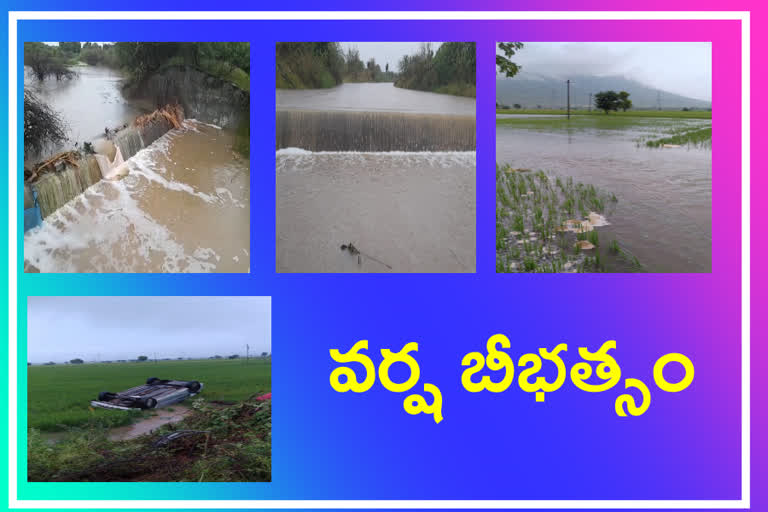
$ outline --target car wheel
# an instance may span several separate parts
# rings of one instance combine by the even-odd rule
[[[151,385],[161,379],[159,379],[155,377],[151,377],[147,379],[146,383],[147,385]]]
[[[111,400],[115,398],[115,394],[110,392],[104,391],[103,391],[99,393],[98,398],[99,401],[107,401]]]
[[[143,409],[150,409],[155,408],[157,404],[157,400],[153,398],[149,397],[150,398],[144,398],[140,400],[140,407]]]
[[[201,388],[202,387],[200,382],[196,381],[191,381],[186,384],[187,389],[192,393],[197,393]]]

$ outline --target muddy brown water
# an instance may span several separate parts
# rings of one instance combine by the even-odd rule
[[[133,424],[121,427],[117,427],[110,430],[108,437],[112,441],[133,439],[151,433],[158,428],[168,424],[178,423],[187,417],[191,411],[190,407],[177,404],[169,408],[153,410],[154,415],[150,416],[137,421]]]
[[[648,272],[711,272],[711,197],[712,162],[710,149],[693,148],[650,148],[637,144],[637,138],[649,133],[653,120],[644,120],[635,127],[618,130],[561,130],[545,131],[498,125],[496,139],[497,162],[517,168],[540,170],[599,187],[608,194],[616,194],[618,202],[608,218],[610,225],[599,229],[601,243],[614,239],[636,256]],[[703,126],[710,126],[708,121],[696,121]]]
[[[475,116],[475,99],[399,88],[390,83],[346,83],[333,88],[323,89],[295,90],[277,89],[276,98],[277,109],[374,111],[447,114]]]
[[[42,225],[27,232],[24,238],[25,270],[45,272],[249,272],[249,162],[233,151],[234,134],[188,119],[181,129],[172,130],[127,161],[123,176],[117,179],[100,181],[45,219]]]
[[[475,272],[475,152],[415,153],[317,153],[283,150],[277,153],[277,271],[283,272]],[[340,245],[351,243],[363,253],[360,257],[341,250]]]
[[[132,121],[144,112],[143,108],[128,100],[122,95],[121,88],[124,77],[120,71],[104,67],[83,65],[70,67],[76,74],[73,78],[58,81],[52,76],[41,82],[35,78],[29,67],[24,67],[24,87],[35,93],[60,115],[66,125],[67,141],[60,146],[47,148],[46,154],[54,154],[57,150],[70,149],[76,141],[81,147],[84,141],[89,141],[103,134],[106,127],[112,129]]]

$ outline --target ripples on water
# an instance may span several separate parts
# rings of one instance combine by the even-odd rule
[[[249,268],[249,164],[231,150],[232,134],[188,119],[181,130],[172,130],[127,161],[128,174],[121,180],[102,180],[47,218],[41,226],[26,233],[24,241],[25,269],[52,272],[246,272]]]
[[[475,272],[475,152],[407,153],[400,152],[366,153],[309,152],[288,148],[277,153],[277,266],[278,272]],[[360,258],[340,250],[340,246],[352,242],[364,255]]]

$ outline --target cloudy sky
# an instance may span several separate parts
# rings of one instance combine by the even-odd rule
[[[62,362],[78,357],[86,361],[128,359],[134,359],[140,355],[160,358],[226,356],[233,354],[245,355],[246,344],[250,345],[250,354],[271,353],[270,299],[266,297],[28,297],[28,361],[33,363]]]
[[[524,48],[515,55],[513,61],[523,66],[521,77],[528,73],[566,78],[570,75],[622,75],[656,88],[707,101],[711,101],[711,43],[669,42],[623,42],[578,42],[558,43],[526,42]]]
[[[385,64],[389,62],[390,70],[397,71],[398,63],[403,56],[416,53],[420,49],[421,42],[340,42],[342,48],[345,53],[349,47],[357,47],[360,53],[360,57],[363,62],[367,62],[372,56],[384,71]],[[433,50],[437,50],[441,43],[433,41],[432,46]]]

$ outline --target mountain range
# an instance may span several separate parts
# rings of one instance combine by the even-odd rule
[[[625,91],[629,92],[635,109],[652,109],[711,108],[711,102],[688,97],[654,88],[637,81],[621,76],[573,76],[571,80],[570,92],[572,108],[585,108],[589,105],[590,95],[604,90]],[[520,75],[513,78],[497,77],[496,86],[496,102],[510,107],[517,103],[523,108],[566,108],[566,79],[530,74]]]

